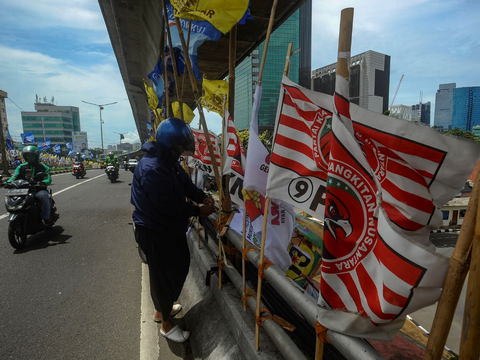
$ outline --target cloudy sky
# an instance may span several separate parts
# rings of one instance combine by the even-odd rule
[[[138,137],[132,113],[98,3],[94,0],[0,0],[0,88],[8,93],[9,98],[6,102],[10,130],[15,140],[22,131],[20,109],[33,112],[36,95],[49,101],[54,97],[57,105],[78,106],[80,110],[82,129],[88,132],[89,147],[100,147],[99,108],[82,103],[82,100],[98,104],[118,102],[102,111],[105,146],[119,143],[119,136],[115,132],[125,134],[125,142],[137,142]],[[353,6],[355,10],[352,49],[352,56],[371,49],[391,56],[390,102],[394,94],[401,76],[405,75],[394,103],[409,105],[418,103],[420,91],[423,91],[423,102],[432,101],[432,123],[435,95],[439,84],[456,83],[457,87],[480,86],[479,60],[480,56],[480,2],[476,0],[391,0],[326,1],[313,0],[313,19],[312,70],[336,62],[340,13],[341,9]],[[220,132],[220,117],[211,113],[206,116],[209,128],[215,132]]]

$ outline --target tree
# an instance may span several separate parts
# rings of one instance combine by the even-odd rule
[[[270,152],[271,152],[272,146],[272,142],[273,134],[271,131],[265,130],[260,136],[259,134],[259,138],[264,145],[268,150]],[[245,150],[246,151],[248,147],[248,143],[250,134],[248,129],[244,129],[246,130],[237,130],[237,134]]]

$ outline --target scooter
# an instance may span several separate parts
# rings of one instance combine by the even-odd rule
[[[113,183],[114,182],[118,179],[118,171],[115,166],[111,165],[108,165],[105,171],[109,180]]]
[[[5,200],[6,209],[9,213],[8,239],[11,246],[16,249],[20,249],[24,247],[27,240],[27,236],[52,228],[59,217],[52,195],[51,189],[47,188],[51,203],[50,217],[51,221],[48,225],[44,225],[41,219],[41,211],[40,200],[34,196],[36,191],[45,190],[47,187],[37,184],[45,178],[45,173],[38,173],[32,180],[31,175],[31,170],[27,170],[27,180],[16,180],[10,183],[2,183],[0,178],[0,186],[6,187]]]
[[[75,178],[77,179],[82,178],[86,175],[86,171],[85,167],[83,163],[78,161],[74,163],[72,169],[72,175],[77,177]]]

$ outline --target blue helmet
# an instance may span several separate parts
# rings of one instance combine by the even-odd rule
[[[157,128],[156,136],[156,140],[161,149],[166,152],[173,150],[179,155],[183,153],[194,153],[195,147],[195,141],[189,126],[182,120],[174,117],[163,120]]]

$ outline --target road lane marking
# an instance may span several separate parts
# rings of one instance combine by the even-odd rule
[[[83,181],[66,188],[59,191],[53,193],[52,196],[54,196],[80,185],[93,180],[100,177],[104,176],[104,174],[102,174],[90,179],[88,179]],[[0,216],[0,220],[1,220],[9,216],[9,213],[7,213]]]
[[[141,303],[140,326],[140,360],[145,360],[158,359],[160,349],[158,341],[158,325],[153,319],[154,307],[150,295],[150,291],[148,265],[142,263],[142,282]]]

